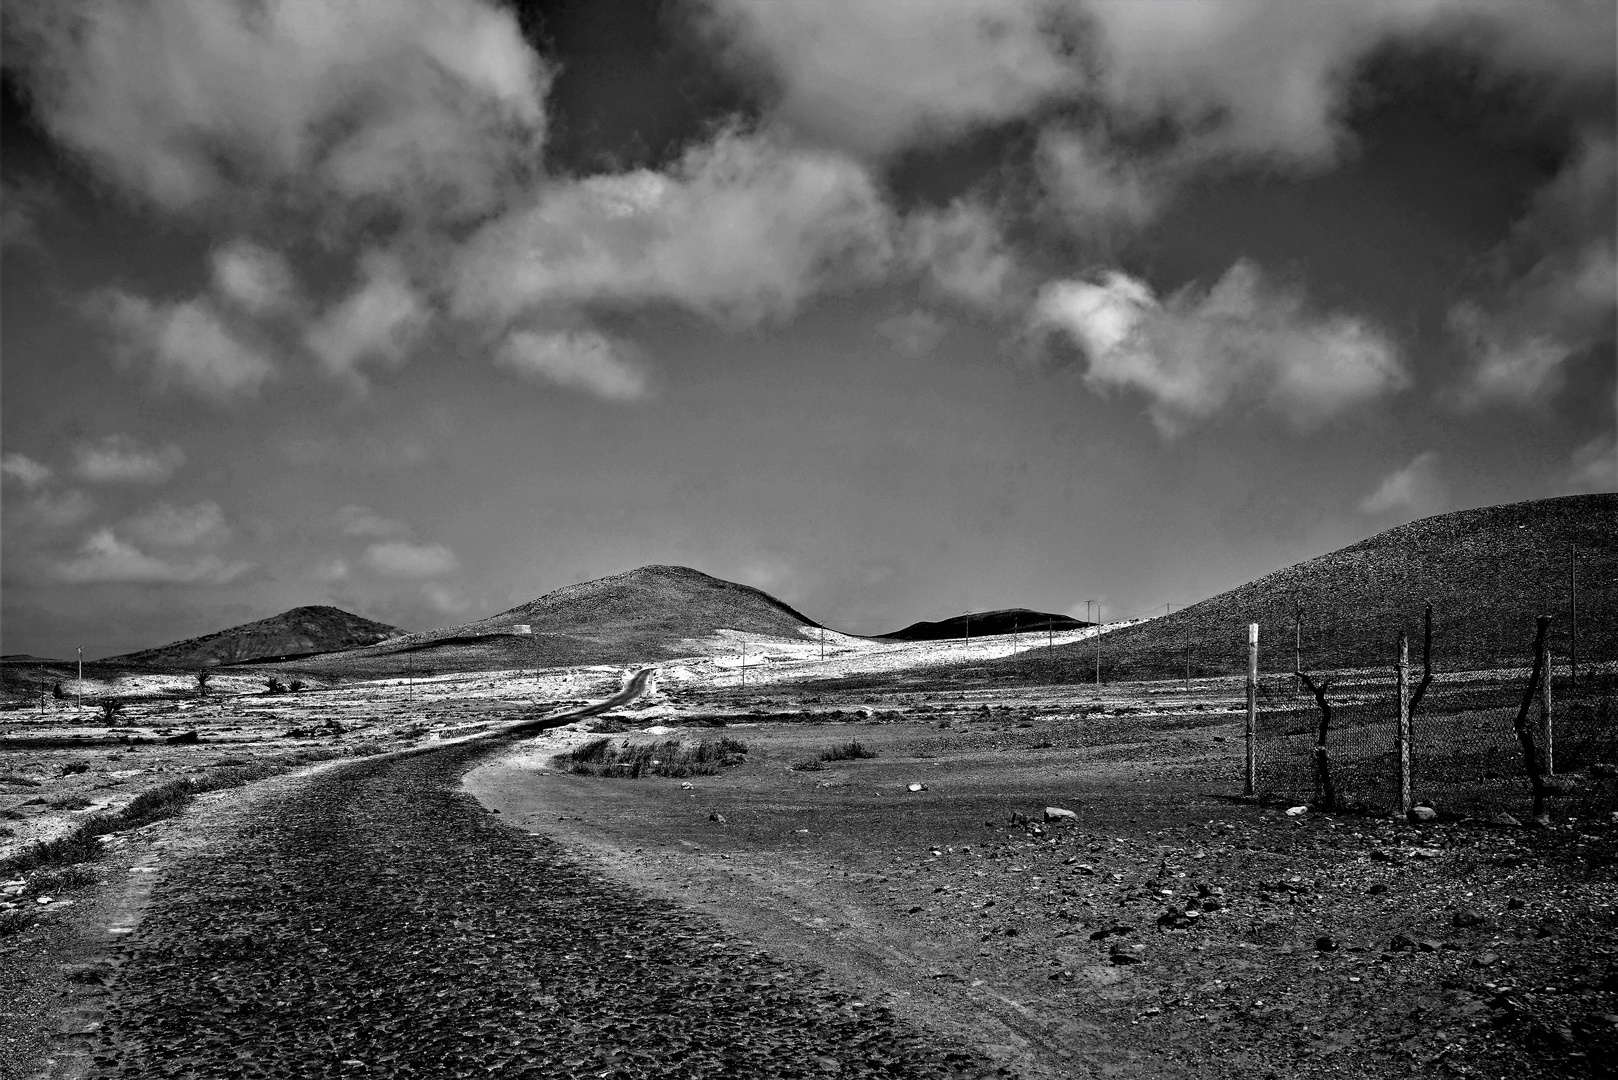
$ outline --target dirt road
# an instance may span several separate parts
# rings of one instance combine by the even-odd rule
[[[684,913],[593,872],[550,841],[509,828],[458,790],[460,775],[495,743],[623,703],[642,690],[643,671],[616,698],[565,717],[554,717],[473,742],[344,764],[309,778],[256,816],[254,827],[227,835],[180,863],[159,886],[119,966],[90,1075],[106,1077],[418,1077],[988,1076],[997,1072],[972,1052],[899,1021],[888,1010],[818,981],[807,967],[777,960],[700,916]]]

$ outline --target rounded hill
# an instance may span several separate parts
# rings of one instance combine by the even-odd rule
[[[285,660],[365,646],[403,636],[404,631],[331,606],[306,606],[211,634],[110,658],[106,662],[184,668]]]

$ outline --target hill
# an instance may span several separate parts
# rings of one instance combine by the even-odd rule
[[[914,641],[953,640],[971,637],[1053,630],[1060,631],[1082,629],[1092,624],[1063,615],[1035,611],[1022,608],[966,614],[937,622],[919,621],[889,634],[877,635],[880,640]]]
[[[679,566],[652,565],[588,582],[567,586],[488,618],[450,628],[414,634],[365,649],[299,664],[300,671],[378,675],[410,672],[449,671],[647,661],[702,652],[701,641],[722,630],[777,637],[799,637],[801,628],[819,625],[765,592]]]
[[[1232,673],[1246,671],[1246,625],[1259,623],[1262,671],[1293,671],[1295,632],[1305,670],[1392,665],[1400,630],[1410,635],[1412,664],[1420,664],[1424,605],[1433,605],[1435,667],[1444,671],[1528,664],[1536,614],[1552,614],[1552,650],[1562,664],[1570,653],[1570,557],[1576,550],[1578,611],[1577,648],[1580,662],[1618,661],[1618,494],[1597,494],[1556,498],[1447,513],[1402,525],[1342,549],[1290,566],[1169,615],[1104,634],[1100,650],[1103,679],[1179,677]],[[1043,654],[1079,681],[1094,677],[1096,645],[1084,641]]]
[[[107,659],[106,663],[189,668],[282,660],[366,646],[405,635],[402,630],[329,606],[306,606],[211,634]]]

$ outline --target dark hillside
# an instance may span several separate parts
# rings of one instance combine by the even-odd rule
[[[1536,614],[1554,615],[1552,647],[1560,665],[1569,655],[1570,555],[1576,547],[1578,611],[1577,649],[1581,662],[1618,661],[1618,494],[1599,494],[1548,499],[1448,513],[1403,525],[1348,547],[1277,571],[1168,616],[1103,635],[1100,649],[1103,679],[1183,677],[1189,659],[1192,676],[1245,672],[1247,624],[1259,622],[1262,671],[1293,671],[1295,614],[1301,606],[1301,661],[1307,670],[1392,665],[1400,629],[1410,634],[1412,663],[1419,664],[1423,605],[1434,605],[1434,665],[1444,671],[1516,665],[1527,662]],[[1055,648],[1056,667],[1079,679],[1093,678],[1096,646],[1084,642]],[[1034,652],[1022,664],[1042,662]]]
[[[1062,631],[1082,629],[1092,624],[1066,616],[1019,608],[967,614],[936,622],[920,621],[894,632],[877,636],[883,640],[915,641],[960,639],[971,637],[1028,632]]]
[[[765,592],[683,567],[656,565],[565,587],[491,617],[459,626],[412,635],[371,648],[298,665],[309,671],[374,676],[409,672],[474,670],[656,660],[698,651],[689,644],[724,628],[764,636],[796,637],[801,627],[819,625]]]
[[[264,619],[211,634],[107,659],[108,663],[187,668],[268,661],[355,648],[402,636],[405,631],[329,606],[304,606]]]

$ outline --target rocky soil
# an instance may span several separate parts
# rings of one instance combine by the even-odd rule
[[[453,787],[477,748],[352,763],[315,778],[264,816],[258,827],[198,853],[158,888],[145,919],[120,960],[92,1076],[691,1077],[735,1075],[913,1077],[981,1076],[992,1073],[974,1053],[901,1024],[889,1013],[724,933],[711,922],[651,901],[563,855],[552,842],[505,827]]]

